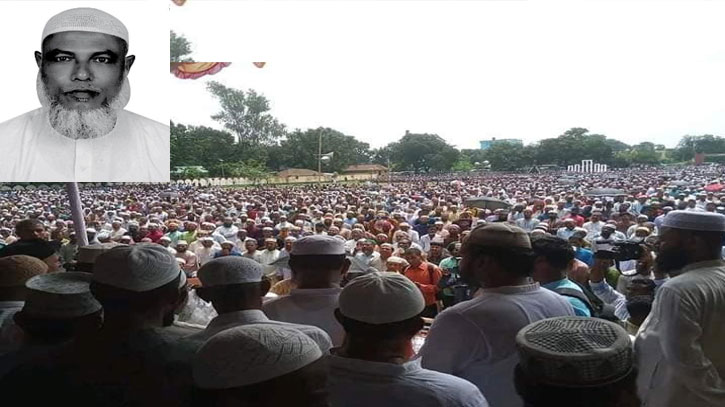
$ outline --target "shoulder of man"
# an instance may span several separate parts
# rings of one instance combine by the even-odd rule
[[[168,138],[170,133],[170,129],[169,125],[164,124],[127,110],[122,110],[123,114],[130,123],[135,127],[141,127],[145,130],[151,132],[152,134],[162,136]]]
[[[29,111],[20,115],[3,122],[0,122],[0,136],[10,135],[14,132],[18,132],[27,126],[27,124],[37,117],[42,112],[42,108],[37,108],[37,109]]]

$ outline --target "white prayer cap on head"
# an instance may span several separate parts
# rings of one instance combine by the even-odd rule
[[[215,240],[211,237],[209,236],[205,236],[198,239],[201,241],[213,241]]]
[[[234,242],[227,240],[224,241],[220,243],[221,246],[228,245],[233,247],[235,246]],[[256,242],[256,240],[252,239],[246,239],[245,242],[246,242],[251,240]]]
[[[72,272],[58,272],[47,274],[38,275],[26,281],[27,295],[23,309],[23,313],[33,316],[48,318],[71,318],[84,316],[101,310],[101,305],[92,295],[89,288],[92,277],[92,273]]]
[[[293,236],[289,236],[284,239],[286,243],[287,242],[294,242],[298,239],[297,238]]]
[[[668,213],[664,218],[661,225],[662,228],[670,228],[688,230],[714,232],[725,232],[725,216],[717,213],[709,212],[699,212],[680,210],[676,210]]]
[[[275,242],[276,244],[276,239],[274,238],[267,238],[266,237],[265,242]]]
[[[50,35],[61,32],[78,31],[101,33],[117,37],[123,39],[128,45],[129,41],[129,36],[128,31],[123,23],[115,17],[103,11],[92,8],[74,8],[62,12],[52,17],[46,24],[42,34],[41,42]]]
[[[197,352],[193,361],[193,377],[195,385],[203,389],[227,389],[245,386],[267,381],[296,371],[316,361],[323,356],[319,347],[310,337],[295,329],[286,326],[266,324],[250,324],[227,329],[211,337]]]
[[[132,246],[121,245],[109,250],[97,257],[93,271],[93,281],[103,284],[131,291],[140,292],[148,291],[158,288],[179,278],[181,272],[174,256],[169,253],[166,248],[160,245],[140,243]]]
[[[158,240],[161,241],[167,241],[171,242],[171,238],[167,236],[163,236]]]
[[[199,270],[197,275],[203,286],[207,287],[236,284],[261,282],[263,274],[262,266],[257,262],[248,258],[233,256],[224,256],[210,261],[203,265]]]
[[[188,242],[184,240],[181,240],[177,241],[176,246],[180,245],[187,245],[188,247]]]
[[[348,283],[342,291],[339,297],[339,310],[346,317],[354,320],[371,324],[381,324],[397,322],[412,318],[420,314],[425,307],[425,301],[420,291],[412,281],[403,275],[397,273],[373,272],[355,278]]]
[[[338,236],[318,235],[314,235],[310,236],[306,236],[297,240],[291,251],[290,255],[342,255],[346,254],[345,248],[344,239],[335,238]]]

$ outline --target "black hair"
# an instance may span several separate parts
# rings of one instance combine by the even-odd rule
[[[163,303],[172,299],[178,300],[180,294],[179,283],[180,276],[170,282],[150,291],[138,292],[128,290],[96,282],[96,281],[91,282],[90,288],[93,295],[102,305],[105,312],[117,312],[121,313],[132,312],[143,312],[147,310],[161,306]]]
[[[626,307],[628,312],[633,319],[642,321],[648,316],[652,309],[653,297],[645,295],[637,295],[629,298],[626,303]]]
[[[421,256],[422,254],[421,250],[416,248],[411,247],[411,248],[406,249],[403,254],[404,256],[411,255]]]
[[[44,224],[39,220],[34,218],[30,218],[21,221],[16,224],[15,227],[16,232],[25,231],[29,231],[33,229],[34,227],[39,226],[45,228]]]
[[[413,317],[406,320],[382,324],[371,324],[345,317],[337,308],[335,315],[347,334],[358,339],[366,341],[375,341],[375,342],[405,338],[411,338],[423,328],[424,323],[422,319],[419,315]]]
[[[563,403],[568,407],[639,407],[641,404],[637,394],[636,383],[637,372],[636,368],[632,368],[628,374],[615,382],[598,386],[576,387],[568,387],[552,385],[541,383],[527,374],[520,364],[516,364],[514,375],[514,380],[516,391],[522,398],[524,402],[524,407],[547,407],[561,404],[562,399],[567,402]]]
[[[346,257],[344,254],[340,255],[298,255],[290,254],[289,264],[291,269],[312,270],[314,269],[324,271],[338,270],[342,268]]]
[[[533,252],[537,257],[542,256],[553,267],[558,270],[563,270],[567,268],[575,257],[575,254],[569,242],[556,236],[543,234],[545,235],[536,235],[531,237],[531,244]]]
[[[483,256],[487,256],[493,259],[505,272],[518,277],[529,277],[533,271],[534,253],[532,249],[520,247],[504,247],[482,246],[472,244],[468,244],[465,250],[465,257],[477,258]]]
[[[192,394],[192,405],[201,406],[232,405],[228,402],[233,400],[235,404],[248,407],[274,407],[282,405],[313,407],[329,407],[329,394],[327,390],[327,382],[328,372],[326,359],[323,357],[293,372],[258,383],[245,386],[227,389],[202,389],[194,386]]]

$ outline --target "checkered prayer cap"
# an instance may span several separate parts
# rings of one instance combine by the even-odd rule
[[[633,365],[633,352],[630,338],[625,330],[615,323],[595,318],[579,317],[557,317],[537,321],[521,329],[515,338],[520,358],[520,366],[527,375],[542,383],[558,386],[579,387],[600,386],[618,381],[630,373]]]

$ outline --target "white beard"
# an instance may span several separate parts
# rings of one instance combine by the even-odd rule
[[[130,84],[127,77],[123,80],[121,89],[118,95],[112,99],[108,105],[93,110],[83,111],[68,109],[58,102],[57,98],[51,98],[39,72],[36,81],[36,88],[41,105],[46,108],[49,122],[54,129],[63,136],[73,139],[89,139],[103,136],[112,131],[115,126],[118,112],[125,107],[130,99]]]

